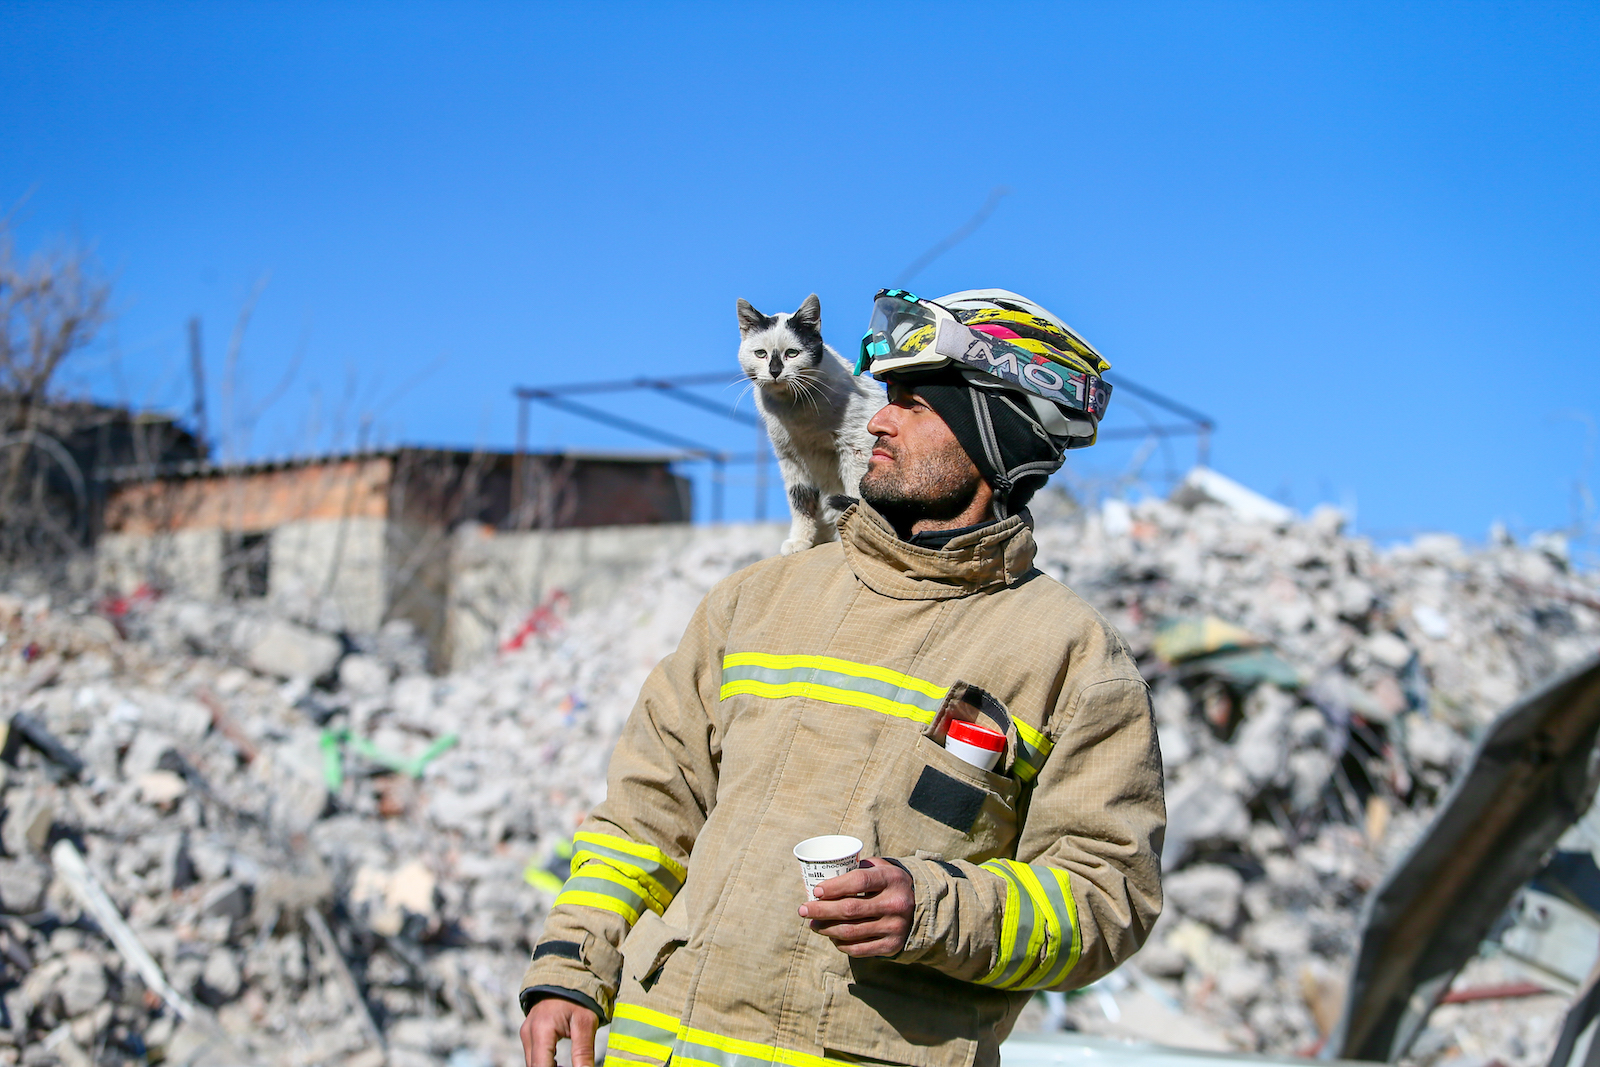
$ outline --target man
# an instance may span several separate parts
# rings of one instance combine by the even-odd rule
[[[1109,971],[1140,947],[1160,910],[1161,771],[1146,687],[1118,634],[1071,592],[1031,567],[1035,549],[1024,504],[1072,448],[1092,443],[1106,400],[1102,358],[1056,317],[1005,290],[970,291],[930,302],[890,289],[878,296],[860,365],[889,383],[888,403],[868,425],[877,440],[858,503],[840,518],[841,541],[754,565],[718,584],[696,611],[679,647],[649,678],[611,760],[607,798],[579,829],[571,877],[556,901],[523,982],[523,1041],[528,1067],[552,1067],[556,1040],[570,1036],[575,1067],[590,1065],[596,1027],[611,1022],[607,1064],[659,1067],[670,1060],[734,1067],[819,1067],[868,1060],[919,1067],[989,1066],[1033,990],[1080,987]],[[870,858],[806,898],[793,845],[825,833],[860,837]],[[942,746],[950,721],[961,718],[1006,735],[1006,748],[992,772],[965,763]]]

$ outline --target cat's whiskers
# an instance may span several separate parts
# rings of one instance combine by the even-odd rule
[[[747,376],[744,380],[738,394],[733,400],[731,406],[732,410],[737,411],[741,402],[747,397],[752,397],[757,384],[753,377]],[[736,381],[730,383],[730,387],[741,384]]]
[[[823,390],[819,384],[803,376],[796,376],[791,382],[801,397],[809,402],[814,412],[820,412],[823,402],[826,398]]]

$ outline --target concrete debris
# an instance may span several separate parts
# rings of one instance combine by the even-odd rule
[[[1163,888],[1167,904],[1180,914],[1195,918],[1221,931],[1229,931],[1237,920],[1244,882],[1242,876],[1233,868],[1217,864],[1198,864],[1163,878]]]
[[[331,672],[339,662],[343,649],[338,639],[280,619],[269,620],[263,631],[251,644],[246,658],[249,666],[260,673],[288,679],[319,679]]]
[[[568,620],[559,613],[514,651],[465,673],[429,677],[421,638],[394,622],[375,635],[325,633],[305,618],[272,618],[259,602],[220,604],[150,598],[109,626],[86,605],[0,596],[0,724],[7,728],[0,774],[0,1063],[156,1062],[302,1064],[479,1064],[519,1062],[517,982],[552,895],[524,878],[531,860],[548,860],[602,794],[608,753],[647,672],[674,646],[694,606],[717,579],[773,551],[769,529],[726,529],[648,570],[641,591]],[[528,614],[524,605],[506,623],[507,634]]]
[[[1150,683],[1167,777],[1169,824],[1163,858],[1168,911],[1132,965],[1181,1004],[1184,1018],[1209,1029],[1195,1045],[1302,1054],[1319,1047],[1338,1017],[1363,897],[1419,835],[1469,753],[1474,735],[1518,695],[1600,647],[1599,582],[1543,540],[1522,548],[1502,532],[1484,549],[1469,549],[1455,536],[1429,535],[1386,550],[1344,534],[1344,516],[1327,507],[1302,520],[1238,493],[1208,473],[1192,476],[1170,501],[1114,502],[1072,524],[1041,527],[1039,565],[1097,606],[1126,637]],[[1433,1047],[1413,1057],[1422,1065],[1467,1056],[1527,1067],[1549,1058],[1561,1013],[1529,1021],[1508,1003],[1483,1014],[1482,1027],[1471,1011],[1435,1012],[1449,1021]],[[1067,1001],[1066,1021],[1087,1030],[1171,1043],[1171,1019],[1132,989],[1112,992],[1114,1024],[1098,992]]]
[[[186,1062],[470,1064],[520,1062],[516,987],[576,822],[602,797],[608,753],[647,673],[675,644],[696,604],[716,580],[776,550],[770,528],[699,529],[640,573],[624,595],[569,615],[541,588],[485,624],[510,651],[450,676],[425,675],[423,641],[398,622],[372,635],[324,633],[311,617],[273,618],[259,601],[222,604],[148,598],[109,626],[85,604],[0,596],[0,722],[25,722],[0,762],[0,1067],[52,1042],[29,1062]],[[1027,1018],[1196,1047],[1292,1052],[1313,1048],[1333,1024],[1363,896],[1420,831],[1469,750],[1469,737],[1517,694],[1600,644],[1600,582],[1575,570],[1554,541],[1524,548],[1502,536],[1480,551],[1437,537],[1386,550],[1344,534],[1342,516],[1328,508],[1301,520],[1198,477],[1179,503],[1118,501],[1041,526],[1039,567],[1081,593],[1122,631],[1150,681],[1168,780],[1167,911],[1145,950],[1110,981]],[[1518,1024],[1518,1048],[1496,1046],[1471,1011],[1451,1014],[1435,1058],[1494,1055],[1509,1067],[1528,1067],[1549,1050],[1537,1026]],[[559,606],[517,642],[530,611],[545,601]]]
[[[1203,504],[1221,505],[1237,517],[1250,521],[1281,525],[1287,524],[1295,517],[1292,510],[1206,467],[1194,467],[1175,491],[1172,498],[1175,503],[1190,508]],[[1331,533],[1342,529],[1343,521],[1336,511],[1330,510],[1312,518],[1312,525],[1323,529],[1338,516]]]

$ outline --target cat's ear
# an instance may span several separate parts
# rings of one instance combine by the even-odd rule
[[[755,331],[765,329],[772,325],[773,319],[763,314],[747,301],[740,297],[737,302],[737,316],[741,334],[745,334]]]
[[[800,327],[810,331],[820,333],[820,302],[817,294],[813,293],[804,301],[800,307],[790,318],[790,325]]]

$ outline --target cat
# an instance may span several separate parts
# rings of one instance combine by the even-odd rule
[[[743,298],[736,303],[740,335],[739,361],[744,374],[753,382],[756,405],[763,418],[785,483],[792,518],[790,533],[779,550],[786,556],[836,538],[835,519],[857,494],[875,439],[866,427],[871,417],[885,403],[882,391],[871,379],[854,376],[851,365],[823,340],[820,327],[820,300],[812,293],[793,314],[764,315]]]

